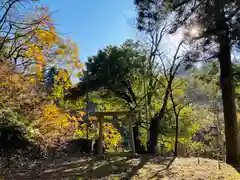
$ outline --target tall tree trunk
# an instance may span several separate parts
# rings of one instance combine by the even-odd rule
[[[176,118],[176,122],[175,137],[175,143],[174,156],[177,157],[178,155],[178,144],[179,130],[179,119],[178,115],[174,118]]]
[[[229,164],[234,165],[238,164],[239,159],[238,154],[239,154],[238,149],[238,136],[237,119],[236,115],[235,94],[235,90],[233,84],[233,77],[231,57],[231,42],[229,36],[229,29],[224,12],[224,5],[223,1],[215,0],[215,9],[214,7],[215,13],[215,21],[218,32],[217,34],[219,46],[219,54],[218,56],[220,64],[220,81],[222,93],[222,97],[224,117],[225,130],[226,146],[226,162]]]
[[[163,99],[163,104],[160,111],[151,119],[149,131],[149,137],[150,135],[148,142],[148,153],[153,154],[155,154],[157,151],[157,145],[159,130],[159,124],[161,120],[164,116],[166,111],[167,102],[169,97],[171,86],[173,79],[171,76],[170,79],[168,83],[168,86],[165,92],[164,101]]]
[[[153,154],[155,154],[157,150],[157,144],[158,134],[158,130],[159,122],[161,118],[162,117],[159,116],[152,118],[150,123],[149,134],[148,146],[147,149],[148,153]]]
[[[226,35],[220,35],[219,38],[219,57],[221,76],[221,82],[222,98],[223,104],[224,120],[225,126],[226,148],[226,162],[233,165],[238,164],[239,159],[238,154],[238,135],[237,122],[236,111],[235,100],[233,82],[232,66],[231,59],[231,53],[230,40],[228,36],[228,33],[223,33]]]
[[[144,147],[141,143],[139,130],[139,126],[137,123],[133,128],[134,142],[136,144],[134,144],[136,152],[136,153],[141,154],[146,152],[145,148]]]

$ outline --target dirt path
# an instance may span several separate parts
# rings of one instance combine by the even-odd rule
[[[218,161],[208,159],[200,158],[200,164],[198,164],[197,158],[177,158],[173,163],[169,169],[165,169],[171,159],[169,158],[165,159],[161,157],[157,157],[143,156],[139,157],[133,156],[104,156],[106,157],[88,158],[79,158],[75,157],[58,159],[52,164],[46,161],[38,162],[32,162],[21,168],[14,168],[6,169],[2,174],[6,180],[52,180],[58,180],[62,179],[77,180],[85,179],[94,180],[96,179],[103,180],[131,179],[136,180],[158,179],[181,180],[226,180],[234,179],[232,180],[240,180],[240,177],[236,170],[229,166],[223,163],[220,164],[221,170],[218,166]]]

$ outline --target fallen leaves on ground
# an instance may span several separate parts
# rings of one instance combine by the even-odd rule
[[[29,167],[24,166],[24,168],[5,169],[3,175],[5,179],[32,179],[36,180],[41,179],[53,179],[86,180],[116,180],[120,179],[145,180],[156,180],[160,179],[165,180],[240,180],[240,174],[233,168],[231,166],[221,162],[219,167],[219,162],[215,160],[203,158],[199,158],[199,165],[197,158],[176,158],[168,170],[166,167],[171,160],[171,158],[155,157],[151,157],[146,155],[142,156],[117,155],[111,156],[105,155],[107,156],[93,157],[68,157],[57,159],[52,163],[46,160],[35,164],[30,167],[30,163],[28,161]]]

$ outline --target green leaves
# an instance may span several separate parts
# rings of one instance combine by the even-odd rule
[[[240,86],[239,86],[235,88],[236,93],[240,93]]]
[[[177,96],[181,96],[185,94],[184,89],[175,89],[173,93]]]
[[[76,99],[76,97],[83,96],[87,92],[100,91],[104,92],[103,95],[114,96],[124,100],[128,107],[134,108],[137,102],[139,92],[142,92],[142,81],[141,76],[143,71],[142,62],[147,59],[141,54],[139,44],[131,40],[127,40],[123,45],[119,46],[108,46],[98,52],[95,56],[89,57],[86,66],[86,70],[83,74],[79,73],[79,77],[83,77],[81,81],[77,87],[72,89],[70,92],[69,98]]]
[[[76,76],[79,80],[83,75],[83,72],[78,72],[76,75]]]

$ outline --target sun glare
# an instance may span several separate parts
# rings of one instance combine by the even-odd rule
[[[189,32],[190,36],[194,38],[194,37],[198,37],[200,34],[200,28],[201,27],[195,26],[191,28]]]

